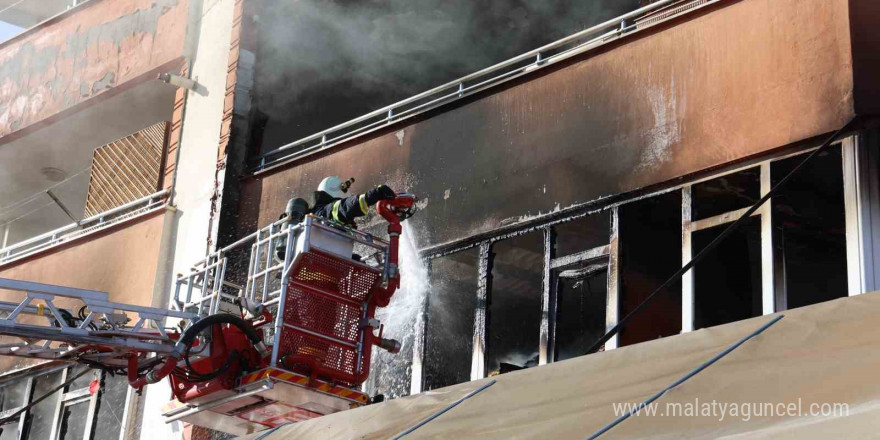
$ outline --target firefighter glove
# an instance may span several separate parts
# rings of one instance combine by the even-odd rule
[[[381,185],[368,191],[365,195],[366,202],[371,206],[375,204],[381,200],[390,200],[395,198],[396,196],[395,192],[389,187],[386,185]]]

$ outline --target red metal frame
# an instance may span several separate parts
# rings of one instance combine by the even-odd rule
[[[216,378],[202,382],[189,381],[185,376],[171,374],[170,379],[174,396],[181,402],[187,402],[223,390],[233,389],[237,384],[238,379],[247,371],[266,366],[268,362],[268,358],[261,358],[251,342],[241,330],[232,325],[214,325],[211,329],[212,334],[209,357],[192,362],[192,368],[196,373],[205,374],[215,372],[221,369],[234,352],[237,358],[230,363]],[[175,363],[184,364],[183,359]]]
[[[389,222],[388,231],[390,239],[386,266],[389,270],[383,284],[383,273],[377,268],[368,267],[358,262],[313,248],[303,255],[291,272],[283,314],[284,327],[279,338],[279,362],[282,367],[311,377],[313,382],[318,378],[356,388],[369,376],[373,344],[385,347],[385,342],[372,326],[376,308],[387,306],[392,296],[399,287],[398,258],[399,237],[402,231],[401,216],[413,206],[416,197],[405,195],[392,200],[380,201],[376,208],[379,214]]]
[[[402,231],[401,220],[411,214],[416,197],[409,195],[400,195],[396,199],[380,201],[376,209],[388,223],[389,243],[384,270],[316,248],[311,248],[299,256],[289,276],[284,309],[278,311],[284,325],[275,339],[278,349],[280,366],[309,377],[312,387],[321,380],[352,388],[359,386],[369,376],[373,344],[390,350],[399,349],[399,344],[382,338],[382,330],[375,334],[375,312],[377,307],[387,306],[400,283],[398,264],[399,237]],[[137,371],[138,357],[134,352],[129,359],[129,382],[137,389],[170,375],[173,395],[181,402],[189,402],[222,390],[232,390],[246,371],[266,367],[269,361],[238,327],[228,324],[207,324],[211,330],[210,355],[185,365],[187,354],[177,351],[167,358],[161,367],[141,377]],[[248,322],[255,328],[273,320],[265,311],[262,316]],[[217,374],[207,381],[200,375]]]

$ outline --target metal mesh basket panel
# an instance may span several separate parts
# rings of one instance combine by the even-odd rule
[[[279,356],[296,355],[308,356],[316,361],[331,377],[325,378],[351,386],[357,386],[349,379],[358,376],[357,359],[358,355],[356,346],[360,341],[362,332],[359,328],[363,304],[382,276],[377,269],[362,267],[348,260],[313,250],[302,255],[291,276],[286,298],[283,317],[285,324],[298,328],[285,327],[279,339]],[[371,352],[371,347],[365,347],[361,356],[361,371],[368,372]]]

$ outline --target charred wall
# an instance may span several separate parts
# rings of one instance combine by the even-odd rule
[[[875,116],[880,114],[880,81],[876,80],[880,77],[880,53],[877,49],[880,45],[880,34],[877,30],[877,21],[880,16],[880,2],[872,0],[850,0],[850,18],[852,25],[851,38],[852,36],[853,68],[855,87],[855,105],[858,113]]]
[[[687,16],[681,21],[627,37],[616,45],[526,78],[516,83],[347,145],[328,155],[302,160],[244,182],[240,222],[243,231],[276,219],[290,196],[307,196],[325,175],[356,176],[358,190],[386,181],[396,189],[418,193],[424,207],[414,221],[420,232],[420,246],[442,243],[488,231],[542,213],[655,184],[747,157],[837,129],[853,116],[853,85],[848,0],[742,0]]]

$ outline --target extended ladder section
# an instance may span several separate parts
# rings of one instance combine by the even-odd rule
[[[69,360],[107,368],[126,368],[131,352],[143,353],[170,354],[179,334],[179,328],[168,327],[173,321],[194,319],[196,315],[192,313],[110,302],[108,293],[0,278],[0,290],[12,292],[6,297],[23,298],[16,301],[0,301],[0,335],[4,335],[5,342],[0,345],[0,355],[6,355],[46,360]],[[142,367],[152,362],[151,358],[141,356]]]

